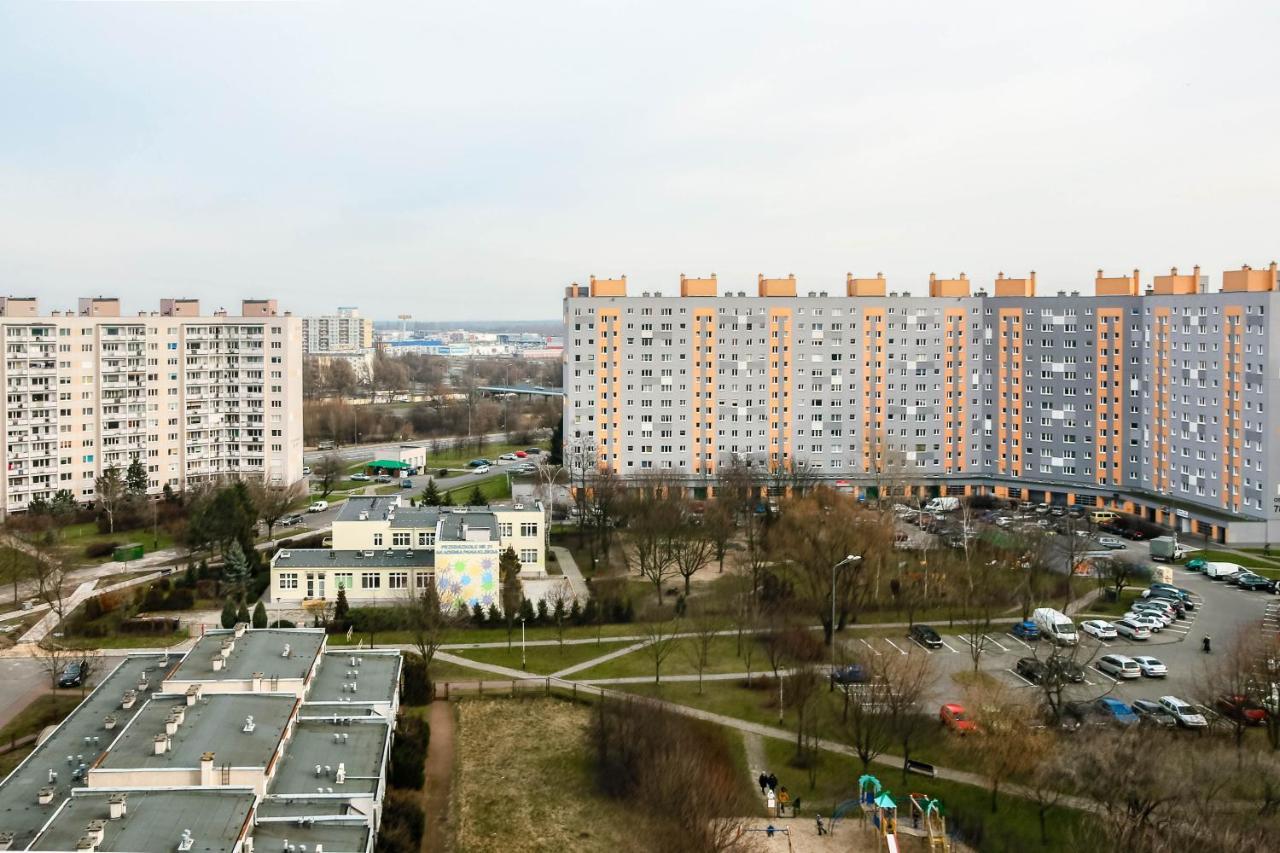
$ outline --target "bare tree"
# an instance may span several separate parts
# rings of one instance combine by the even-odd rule
[[[903,777],[905,782],[910,759],[912,743],[926,725],[930,725],[929,719],[923,712],[922,704],[934,680],[933,657],[921,650],[913,649],[906,655],[881,655],[872,670],[884,683],[883,700],[896,741],[901,745],[903,756]]]
[[[412,646],[423,659],[429,672],[435,655],[446,638],[447,632],[457,620],[454,613],[442,607],[440,599],[434,583],[427,583],[422,589],[406,588],[406,600],[402,606],[405,608]]]
[[[342,457],[337,452],[329,452],[313,465],[312,479],[319,486],[321,499],[327,498],[332,492],[345,473],[347,467]]]
[[[712,502],[703,514],[702,525],[705,536],[711,543],[714,556],[718,563],[718,572],[723,572],[725,559],[731,540],[737,530],[732,509],[727,502],[717,500]]]
[[[116,514],[124,505],[130,497],[123,477],[118,467],[112,466],[103,471],[95,480],[95,500],[98,507],[107,517],[109,532],[114,533],[114,527]]]
[[[33,654],[42,669],[50,678],[50,687],[51,691],[56,689],[59,676],[67,664],[71,662],[75,656],[82,653],[66,648],[47,636],[36,644]]]
[[[864,683],[845,685],[847,700],[843,729],[846,742],[850,745],[861,763],[862,772],[866,773],[871,763],[891,745],[895,734],[892,717],[885,696],[886,684],[873,678]]]
[[[660,683],[660,675],[663,664],[678,647],[679,638],[676,620],[656,620],[645,623],[642,629],[642,636],[646,643],[643,650],[644,655],[653,662],[655,675],[655,684]]]
[[[702,614],[689,618],[685,627],[688,634],[684,648],[689,661],[697,671],[699,696],[703,694],[703,675],[710,662],[713,646],[723,623],[712,615]]]
[[[1272,750],[1279,748],[1275,735],[1279,726],[1273,718],[1277,716],[1275,702],[1280,683],[1280,642],[1276,635],[1258,630],[1257,625],[1247,624],[1241,626],[1222,648],[1224,653],[1213,655],[1214,660],[1203,668],[1196,691],[1202,704],[1211,707],[1221,703],[1223,721],[1230,728],[1236,748],[1238,765],[1244,763],[1244,740],[1249,727],[1266,725]],[[1267,703],[1272,705],[1273,713],[1267,714]]]
[[[786,705],[796,713],[797,721],[797,731],[796,750],[797,756],[803,759],[807,758],[805,751],[804,734],[811,725],[812,716],[817,713],[816,706],[821,698],[826,677],[817,667],[810,663],[798,663],[792,669],[785,682]]]
[[[1109,557],[1094,561],[1094,569],[1100,587],[1110,587],[1118,601],[1124,588],[1132,582],[1139,582],[1150,579],[1151,571],[1149,567],[1126,557]]]
[[[977,683],[970,688],[967,706],[977,729],[969,737],[977,771],[988,781],[990,789],[990,809],[994,814],[997,810],[1000,785],[1011,777],[1021,775],[1031,768],[1029,741],[1037,731],[1026,707],[1017,699],[1003,682],[990,681]]]
[[[626,533],[626,550],[628,561],[634,561],[640,575],[654,585],[657,604],[662,605],[662,585],[676,574],[675,549],[678,533],[683,521],[681,508],[677,502],[659,490],[635,489],[630,497],[631,506]]]
[[[261,520],[267,527],[268,539],[272,537],[275,526],[289,511],[294,503],[301,499],[304,495],[302,483],[285,484],[269,483],[262,480],[253,479],[248,481],[251,498]]]
[[[690,593],[691,578],[711,561],[715,546],[699,525],[686,523],[678,531],[671,544],[672,557],[675,565],[676,573],[684,579],[684,593],[687,598]]]
[[[546,594],[545,599],[556,629],[559,646],[563,650],[564,638],[564,631],[570,607],[576,599],[572,586],[567,578],[563,578],[557,582],[554,582]]]

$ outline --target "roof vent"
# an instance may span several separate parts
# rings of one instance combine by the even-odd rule
[[[108,816],[110,820],[117,820],[123,818],[127,813],[127,795],[124,793],[116,793],[109,796],[108,801]]]
[[[279,559],[288,559],[290,556],[290,552],[286,550],[279,551]]]
[[[363,552],[363,556],[367,557],[371,557],[370,558],[374,556],[374,551],[372,550],[366,550],[364,551]]]
[[[393,553],[392,549],[388,548],[384,553],[385,558],[386,557],[392,557]]]
[[[246,716],[244,725],[242,729],[242,733],[252,734],[255,729],[255,723],[252,715]]]
[[[291,657],[291,649],[290,644],[286,643],[283,648],[282,652],[281,657],[286,658]]]
[[[411,548],[406,551],[406,554],[405,554],[407,558],[411,558],[414,556],[414,552],[412,548]]]
[[[336,552],[330,549],[329,554],[329,559],[332,560],[336,560]]]
[[[521,503],[516,503],[513,505],[513,509],[518,510],[523,510],[525,506]]]
[[[358,520],[365,521],[363,520],[368,520],[368,511],[361,511],[358,516]]]
[[[178,844],[177,849],[180,853],[191,850],[194,842],[194,840],[190,829],[184,829]]]

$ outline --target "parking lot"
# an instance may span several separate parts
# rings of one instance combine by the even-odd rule
[[[1280,631],[1280,596],[1242,590],[1177,566],[1174,570],[1174,583],[1191,591],[1196,608],[1148,640],[1138,641],[1120,638],[1103,642],[1081,632],[1076,661],[1084,668],[1085,682],[1067,687],[1068,699],[1089,700],[1108,694],[1127,702],[1172,694],[1193,700],[1200,695],[1206,667],[1224,653],[1229,640],[1242,625],[1254,630]],[[900,636],[843,638],[842,643],[848,659],[865,660],[872,656],[921,652],[932,655],[936,674],[931,702],[958,701],[963,691],[951,676],[973,670],[970,642],[963,629],[933,623],[942,640],[942,648],[927,649],[909,639],[905,627]],[[1014,671],[1019,658],[1035,656],[1036,647],[1047,640],[1027,642],[1001,630],[986,634],[985,649],[980,660],[980,670],[992,674],[1011,687],[1027,690],[1029,702],[1038,700],[1037,688]],[[1155,656],[1169,668],[1167,677],[1117,680],[1094,667],[1097,658],[1108,653]],[[1215,653],[1206,656],[1200,643],[1205,635],[1213,638]],[[1000,623],[1008,628],[1015,619],[1007,616]],[[1087,615],[1074,618],[1077,628]],[[1040,658],[1047,656],[1047,649],[1040,649]],[[1111,621],[1119,617],[1096,617]]]

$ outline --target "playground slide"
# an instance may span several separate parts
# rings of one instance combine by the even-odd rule
[[[893,835],[887,835],[885,837],[888,853],[898,853],[897,837]]]

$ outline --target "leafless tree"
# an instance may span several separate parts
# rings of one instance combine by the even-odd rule
[[[677,620],[653,620],[643,625],[641,634],[646,643],[643,649],[643,654],[654,664],[655,684],[660,683],[660,675],[663,664],[678,647],[679,640]]]
[[[977,729],[968,736],[977,771],[988,781],[990,789],[990,807],[993,814],[998,810],[998,799],[1001,783],[1030,770],[1030,741],[1037,733],[1030,711],[1014,695],[1006,684],[992,680],[976,682],[969,689],[966,704]]]
[[[804,736],[811,723],[813,715],[817,713],[816,708],[822,697],[826,675],[810,662],[799,662],[791,670],[785,682],[786,706],[794,711],[797,719],[796,742],[796,756],[806,759]]]
[[[629,496],[630,507],[625,540],[625,551],[629,562],[634,563],[640,575],[654,585],[657,604],[662,605],[662,585],[676,574],[675,547],[683,520],[682,508],[673,498],[658,490],[635,489]]]
[[[686,620],[685,631],[689,636],[685,640],[684,650],[689,661],[697,671],[699,696],[703,694],[703,675],[710,662],[714,644],[722,625],[721,621],[715,617],[707,614],[700,614]]]
[[[893,722],[885,697],[886,685],[873,677],[864,683],[845,685],[847,700],[843,724],[844,737],[861,762],[862,772],[866,773],[871,763],[893,743],[895,734]]]
[[[247,481],[251,498],[261,520],[267,527],[268,538],[272,537],[275,526],[289,511],[294,503],[301,499],[305,493],[301,483],[284,484],[272,483],[257,479]]]
[[[1151,574],[1149,567],[1130,558],[1116,556],[1095,560],[1093,566],[1099,586],[1112,588],[1117,601],[1127,585],[1135,581],[1150,580]]]
[[[547,606],[555,625],[559,646],[563,650],[564,638],[564,633],[569,611],[576,598],[571,584],[567,578],[563,578],[552,584],[545,597]]]
[[[1222,700],[1223,706],[1222,722],[1230,727],[1237,753],[1237,762],[1242,764],[1244,759],[1243,746],[1248,729],[1257,725],[1266,725],[1270,745],[1273,751],[1280,747],[1275,736],[1280,726],[1273,718],[1277,716],[1275,702],[1280,683],[1280,641],[1276,635],[1261,631],[1253,623],[1239,626],[1236,632],[1203,667],[1196,690],[1197,697],[1205,706],[1214,707]],[[1265,713],[1268,702],[1272,704],[1273,713]]]
[[[119,468],[115,466],[111,466],[95,479],[95,500],[97,505],[106,516],[108,522],[109,532],[114,533],[115,515],[123,507],[130,497],[123,477]]]
[[[329,452],[313,465],[312,480],[319,486],[321,499],[327,498],[333,491],[336,485],[340,481],[346,470],[346,466],[342,457],[337,452]]]
[[[62,671],[75,657],[81,653],[67,648],[48,636],[36,644],[33,654],[42,669],[49,677],[51,691],[56,689],[59,675]]]
[[[718,563],[718,572],[723,572],[725,559],[730,543],[736,531],[736,526],[732,509],[728,503],[718,500],[711,503],[703,514],[702,525],[705,536],[711,542],[714,556]]]
[[[686,522],[678,531],[671,544],[672,554],[676,572],[684,581],[684,594],[687,598],[690,593],[691,578],[711,561],[714,551],[715,545],[699,525]]]
[[[922,704],[934,680],[933,657],[922,650],[913,649],[906,655],[881,655],[877,660],[882,662],[872,668],[873,673],[884,682],[883,700],[896,741],[901,746],[903,755],[903,777],[906,781],[912,744],[924,727],[932,724],[923,712]]]

